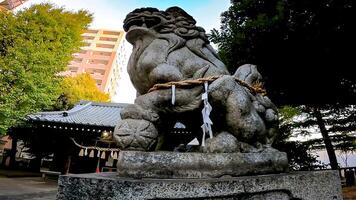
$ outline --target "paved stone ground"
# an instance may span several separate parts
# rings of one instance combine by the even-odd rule
[[[3,200],[55,200],[57,191],[57,182],[54,180],[49,180],[44,182],[41,177],[31,177],[29,178],[0,178],[0,199]]]
[[[356,198],[356,186],[351,186],[353,187],[345,187],[341,190],[343,190],[343,196],[344,200],[355,200]]]

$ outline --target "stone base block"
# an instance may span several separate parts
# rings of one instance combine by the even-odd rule
[[[341,189],[339,176],[337,171],[316,171],[312,172],[297,172],[285,174],[276,174],[227,178],[189,179],[132,179],[118,178],[116,173],[82,174],[59,176],[59,188],[57,196],[58,200],[128,200],[151,199],[197,199],[201,200],[206,199],[213,200],[211,199],[250,200],[342,200]]]
[[[184,153],[172,152],[152,152],[130,151],[120,151],[118,159],[117,169],[119,177],[140,178],[217,178],[225,176],[230,176],[253,175],[258,174],[279,173],[286,172],[288,168],[288,162],[286,153],[275,150],[256,153],[198,153],[188,152]]]

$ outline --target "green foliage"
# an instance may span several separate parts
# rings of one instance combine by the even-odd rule
[[[355,152],[356,150],[356,136],[355,136],[351,134],[341,133],[342,134],[338,134],[330,136],[331,141],[332,140],[335,150],[339,150],[345,152]],[[325,149],[325,146],[323,142],[322,138],[318,139],[313,139],[306,142],[306,144],[310,145],[312,149]]]
[[[55,109],[58,110],[67,110],[73,107],[77,103],[81,100],[97,101],[102,102],[106,102],[110,101],[109,95],[104,93],[99,90],[94,79],[87,73],[83,73],[78,75],[74,77],[67,77],[62,80],[61,85],[62,94],[58,100]]]
[[[352,65],[354,61],[353,51],[356,35],[354,25],[355,12],[353,2],[349,0],[314,0],[232,0],[230,9],[222,14],[221,26],[220,30],[212,30],[210,39],[219,46],[219,54],[232,73],[239,65],[247,63],[257,64],[261,73],[265,79],[269,97],[278,105],[309,105],[305,107],[315,108],[314,115],[319,106],[332,105],[333,108],[337,104],[345,106],[356,103],[356,79]],[[319,119],[318,126],[322,133],[330,157],[332,157],[333,150],[327,133],[333,129],[326,130],[323,121],[330,118]],[[288,125],[287,131],[295,130],[296,124],[282,123],[282,130],[284,125]],[[299,124],[307,125],[311,121],[317,122],[315,116],[307,121]],[[282,117],[292,116],[294,111],[281,109],[288,114]],[[343,126],[332,126],[338,129],[349,129]],[[282,134],[282,139],[286,139],[290,134]],[[343,123],[347,120],[333,116]],[[301,134],[305,134],[309,131],[304,130]],[[331,112],[336,110],[331,108]]]
[[[321,133],[320,125],[314,114],[314,108],[307,106],[299,106],[297,108],[298,112],[297,117],[292,120],[281,118],[282,122],[280,126],[280,134],[277,139],[276,147],[287,153],[291,160],[297,161],[312,161],[312,155],[303,154],[301,149],[305,148],[305,153],[315,150],[326,149],[325,138],[312,139],[304,142],[291,141],[288,139],[292,136],[306,136],[306,137]],[[356,136],[354,135],[356,130],[356,110],[355,106],[347,106],[327,105],[319,108],[327,134],[328,134],[327,138],[333,146],[332,151],[337,150],[346,155],[356,150]],[[308,166],[306,162],[301,162],[300,164],[304,168]],[[309,166],[314,166],[318,163],[312,162]],[[294,169],[299,167],[293,166]],[[286,110],[284,108],[279,110]],[[287,108],[288,111],[291,108]],[[295,162],[296,165],[299,162]]]
[[[230,9],[222,14],[221,26],[220,30],[212,30],[210,39],[219,46],[219,54],[231,71],[235,71],[238,66],[248,63],[256,64],[266,81],[265,85],[272,100],[279,105],[292,104],[332,104],[336,102],[347,104],[353,104],[356,100],[356,77],[353,71],[354,56],[351,52],[354,47],[356,35],[354,27],[354,21],[355,15],[353,2],[349,0],[341,0],[337,1],[327,0],[233,0]]]
[[[311,146],[310,144],[297,141],[277,141],[274,145],[275,148],[279,149],[279,150],[287,153],[287,155],[289,163],[289,168],[292,170],[312,170],[324,168],[327,167],[317,160],[317,156],[311,154],[310,149],[311,151]]]
[[[295,120],[295,118],[303,114],[301,107],[285,106],[279,109],[280,117],[280,122],[279,133],[273,145],[273,147],[279,150],[287,153],[288,158],[289,162],[289,166],[291,170],[311,170],[319,168],[324,168],[325,166],[321,164],[321,163],[317,161],[317,157],[311,153],[312,144],[296,141],[290,140],[291,136],[295,136],[295,131],[298,120]]]
[[[235,71],[240,65],[247,63],[254,63],[259,64],[256,49],[264,42],[264,39],[271,39],[272,36],[276,38],[283,33],[281,33],[274,35],[276,33],[275,29],[279,29],[283,32],[282,26],[285,19],[285,1],[277,0],[264,1],[252,0],[243,0],[239,1],[232,1],[232,5],[227,12],[222,13],[221,27],[220,31],[214,29],[211,33],[210,39],[219,46],[219,53],[225,63],[231,71]],[[251,45],[250,48],[246,46]]]
[[[297,107],[289,106],[282,106],[279,110],[279,114],[282,121],[288,121],[292,119],[292,118],[301,114],[301,110]]]
[[[356,137],[354,135],[356,132],[356,106],[347,106],[327,105],[320,108],[320,112],[331,140],[336,150],[348,151],[347,150],[353,151],[356,149],[356,145],[354,142]],[[293,126],[295,130],[298,134],[310,135],[315,133],[315,128],[318,127],[318,123],[315,117],[312,112],[311,108],[307,106],[301,106],[300,109],[304,117],[303,121],[294,122]],[[325,144],[322,144],[322,139],[315,139],[307,142],[315,149],[325,148]]]
[[[27,114],[41,110],[45,110],[51,107],[60,94],[60,89],[59,84],[62,78],[55,75],[64,70],[68,63],[72,58],[72,54],[80,48],[81,44],[81,33],[91,21],[91,15],[84,11],[72,12],[66,11],[62,8],[56,8],[50,4],[39,4],[18,12],[16,14],[8,13],[0,13],[0,134],[4,134],[9,127],[19,124]]]
[[[323,120],[325,124],[328,128],[327,129],[330,134],[343,133],[350,133],[355,132],[356,128],[356,107],[352,105],[350,106],[326,105],[322,107],[319,107]],[[301,121],[296,123],[294,128],[301,128],[301,130],[308,129],[313,126],[317,126],[317,121],[313,114],[312,108],[308,106],[300,106],[299,108],[301,113],[305,118]],[[314,131],[310,131],[311,134]]]

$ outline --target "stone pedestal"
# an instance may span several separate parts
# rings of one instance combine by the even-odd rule
[[[121,151],[119,154],[117,168],[119,178],[120,177],[135,178],[166,178],[170,179],[175,178],[219,178],[228,175],[234,177],[245,175],[267,174],[287,172],[288,168],[288,161],[286,153],[275,150],[253,153],[208,153],[188,152],[182,153],[163,151],[152,152],[132,151]]]
[[[253,176],[233,177],[216,178],[194,179],[138,179],[118,178],[116,173],[83,174],[59,176],[59,188],[57,196],[58,200],[91,200],[95,199],[106,200],[111,200],[162,199],[204,199],[257,200],[342,200],[340,181],[339,176],[337,171],[315,171],[313,172],[299,172]]]

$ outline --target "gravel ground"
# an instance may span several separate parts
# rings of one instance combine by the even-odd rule
[[[0,200],[55,200],[57,191],[57,182],[53,180],[42,181],[43,179],[39,177],[17,178],[6,178],[0,177]],[[343,192],[344,200],[356,200],[356,186],[351,187],[347,187],[343,188]]]
[[[57,182],[53,180],[44,181],[39,177],[31,177],[29,178],[0,178],[0,199],[3,200],[28,200],[26,199],[33,200],[55,200],[57,191]]]
[[[351,186],[353,187],[345,187],[341,190],[343,190],[343,196],[344,200],[356,200],[356,186]]]

